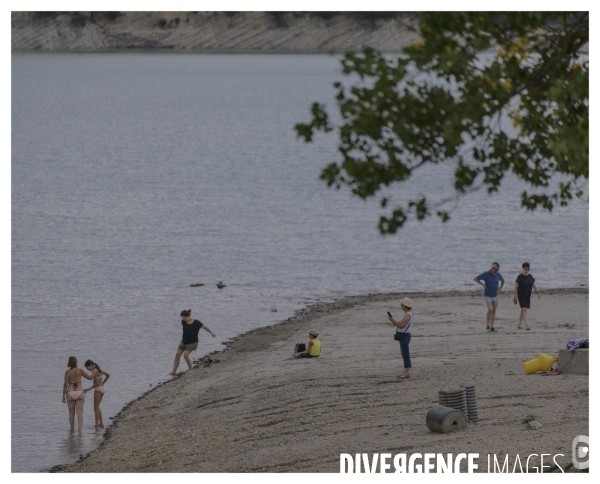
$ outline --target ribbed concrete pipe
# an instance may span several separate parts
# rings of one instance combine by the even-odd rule
[[[430,431],[440,433],[449,433],[458,430],[463,429],[467,427],[467,419],[463,413],[455,409],[443,406],[434,406],[429,411],[426,417],[426,424]]]

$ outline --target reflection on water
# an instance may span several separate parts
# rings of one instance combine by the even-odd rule
[[[62,445],[64,453],[71,455],[76,454],[79,456],[83,451],[84,440],[82,434],[76,430],[69,433]]]
[[[65,458],[59,463],[70,463],[77,460],[91,449],[94,448],[102,442],[105,429],[95,428],[89,428],[89,426],[84,426],[83,432],[73,431],[68,430],[66,434],[57,440],[57,451]]]

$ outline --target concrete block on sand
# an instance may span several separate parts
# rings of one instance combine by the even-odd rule
[[[561,349],[559,352],[559,359],[558,361],[560,373],[567,374],[582,374],[589,375],[589,348],[581,348],[571,352],[566,349]]]

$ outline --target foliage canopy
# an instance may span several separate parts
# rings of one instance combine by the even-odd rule
[[[556,204],[564,205],[583,194],[577,183],[589,177],[588,131],[589,105],[589,59],[580,52],[589,40],[589,12],[446,12],[420,13],[419,29],[423,42],[407,47],[401,55],[392,57],[368,48],[359,53],[346,53],[341,61],[343,73],[351,78],[349,87],[336,82],[336,99],[341,121],[340,126],[333,126],[324,105],[313,103],[311,121],[295,125],[298,136],[311,143],[315,131],[339,133],[339,149],[342,159],[325,167],[320,177],[330,186],[348,185],[354,194],[364,199],[374,196],[382,186],[408,180],[413,172],[426,164],[454,163],[454,187],[458,196],[483,187],[490,193],[497,191],[506,172],[510,171],[529,185],[534,192],[522,192],[521,205],[530,210],[540,208],[551,211]],[[432,204],[424,195],[391,208],[391,214],[380,218],[379,229],[382,234],[395,233],[411,215],[421,221],[435,212],[444,222],[450,218],[442,200]],[[388,207],[388,198],[382,197],[381,206]]]

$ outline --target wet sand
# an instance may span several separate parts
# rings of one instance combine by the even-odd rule
[[[350,297],[334,303],[315,305],[280,324],[252,331],[233,340],[224,351],[210,356],[221,361],[166,382],[126,406],[117,417],[100,446],[72,465],[53,467],[53,472],[340,472],[340,453],[480,453],[478,472],[487,472],[487,453],[502,458],[508,453],[511,470],[517,453],[523,461],[531,454],[565,454],[556,461],[564,468],[571,460],[571,441],[577,434],[589,435],[589,381],[587,375],[525,375],[521,364],[541,352],[556,356],[569,340],[588,336],[589,304],[587,289],[545,291],[540,302],[533,294],[529,319],[532,331],[517,330],[518,308],[512,304],[512,292],[502,294],[496,320],[497,334],[485,331],[485,303],[480,291],[437,294],[391,294]],[[478,401],[479,422],[453,434],[432,434],[424,423],[428,410],[438,403],[437,390],[456,389],[463,383],[475,385]],[[398,343],[393,340],[394,329],[385,314],[389,310],[397,320],[402,314],[398,300],[406,295],[413,299],[415,319],[410,347],[413,367],[410,380],[397,380],[403,366]],[[323,346],[321,358],[298,360],[290,358],[295,343],[308,341],[308,330],[317,329]],[[544,427],[533,431],[520,421],[531,413]],[[539,464],[539,458],[531,457],[530,466]]]

